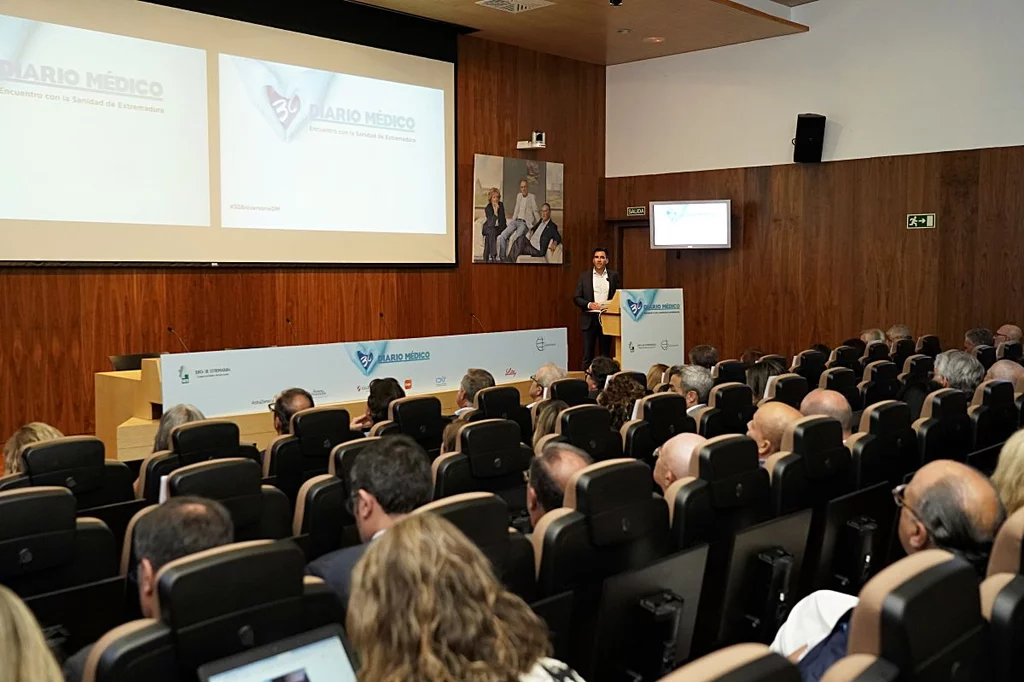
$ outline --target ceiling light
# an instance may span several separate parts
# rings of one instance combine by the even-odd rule
[[[647,37],[643,38],[643,42],[648,43],[661,43],[665,41],[665,37],[654,36],[650,36],[652,37]]]

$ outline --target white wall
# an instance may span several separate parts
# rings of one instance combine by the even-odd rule
[[[824,160],[833,160],[1024,144],[1024,0],[823,0],[793,9],[793,19],[812,28],[804,34],[609,67],[607,71],[606,171],[607,177],[791,163],[796,114],[811,112],[828,115]]]

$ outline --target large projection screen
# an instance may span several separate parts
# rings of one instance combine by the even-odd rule
[[[454,64],[366,47],[129,0],[7,0],[0,12],[0,262],[453,264],[455,260]]]

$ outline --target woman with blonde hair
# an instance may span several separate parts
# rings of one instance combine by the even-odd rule
[[[549,400],[541,402],[538,406],[532,442],[532,444],[535,448],[542,437],[556,432],[557,420],[561,412],[569,407],[566,402],[559,400]]]
[[[353,590],[347,616],[347,629],[361,662],[359,682],[550,682],[556,679],[583,682],[567,665],[547,657],[551,647],[544,622],[520,598],[505,590],[495,577],[490,564],[481,551],[448,521],[429,513],[415,513],[402,520],[372,543],[353,571]]]
[[[598,395],[597,403],[608,410],[611,414],[611,428],[617,432],[625,422],[631,419],[635,401],[645,396],[645,388],[638,383],[632,376],[623,374],[614,377],[609,382],[607,388]]]
[[[485,220],[482,230],[484,240],[483,261],[488,262],[494,262],[502,260],[497,252],[497,237],[507,228],[507,222],[504,204],[501,201],[501,193],[495,186],[488,190],[488,202],[485,207]]]
[[[651,366],[647,374],[647,389],[653,392],[659,384],[663,383],[663,377],[665,373],[669,369],[668,365],[662,363],[658,363]]]
[[[0,682],[63,682],[63,676],[47,645],[40,627],[32,613],[18,597],[6,587],[0,586]]]
[[[35,443],[47,441],[65,437],[60,431],[50,425],[39,422],[33,422],[19,428],[6,442],[3,449],[4,463],[4,471],[6,475],[23,473],[24,469],[22,454],[26,447]]]
[[[997,467],[991,479],[1005,508],[1007,517],[1024,506],[1024,430],[1019,430],[1008,439],[1001,449]]]

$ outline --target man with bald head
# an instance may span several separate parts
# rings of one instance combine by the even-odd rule
[[[1019,326],[1008,324],[1003,324],[996,332],[994,336],[994,342],[997,347],[1000,343],[1011,342],[1021,342],[1024,334]]]
[[[707,439],[695,433],[680,433],[667,441],[658,449],[658,455],[653,474],[654,480],[665,493],[676,480],[690,476],[690,466],[692,458],[697,454]]]
[[[592,460],[586,452],[566,443],[550,443],[543,449],[542,453],[531,461],[527,491],[527,509],[530,517],[531,527],[535,528],[541,517],[548,512],[563,506],[564,494],[570,478],[579,471],[591,464]]]
[[[1000,360],[993,364],[986,374],[984,379],[985,381],[996,380],[1003,380],[1010,381],[1013,386],[1016,393],[1024,392],[1024,368],[1016,362],[1009,360]]]
[[[987,477],[969,466],[950,460],[935,460],[918,470],[909,484],[898,486],[893,490],[894,501],[899,508],[898,537],[908,555],[928,549],[946,550],[969,562],[976,570],[980,582],[984,577],[989,555],[997,532],[1005,519],[1005,512],[997,492]],[[813,593],[796,604],[772,645],[772,650],[795,660],[806,654],[800,665],[804,680],[813,677],[812,670],[824,670],[846,652],[844,647],[836,646],[836,640],[847,636],[847,631],[839,626],[848,621],[857,602],[856,597],[824,590]]]
[[[853,414],[849,403],[843,395],[835,391],[821,388],[809,392],[801,403],[800,412],[804,417],[821,415],[831,417],[839,421],[842,427],[844,443],[851,436],[853,425]]]
[[[758,408],[748,426],[747,435],[757,443],[759,460],[762,467],[770,456],[780,451],[784,434],[788,427],[803,417],[801,413],[790,406],[780,402],[770,402]]]

